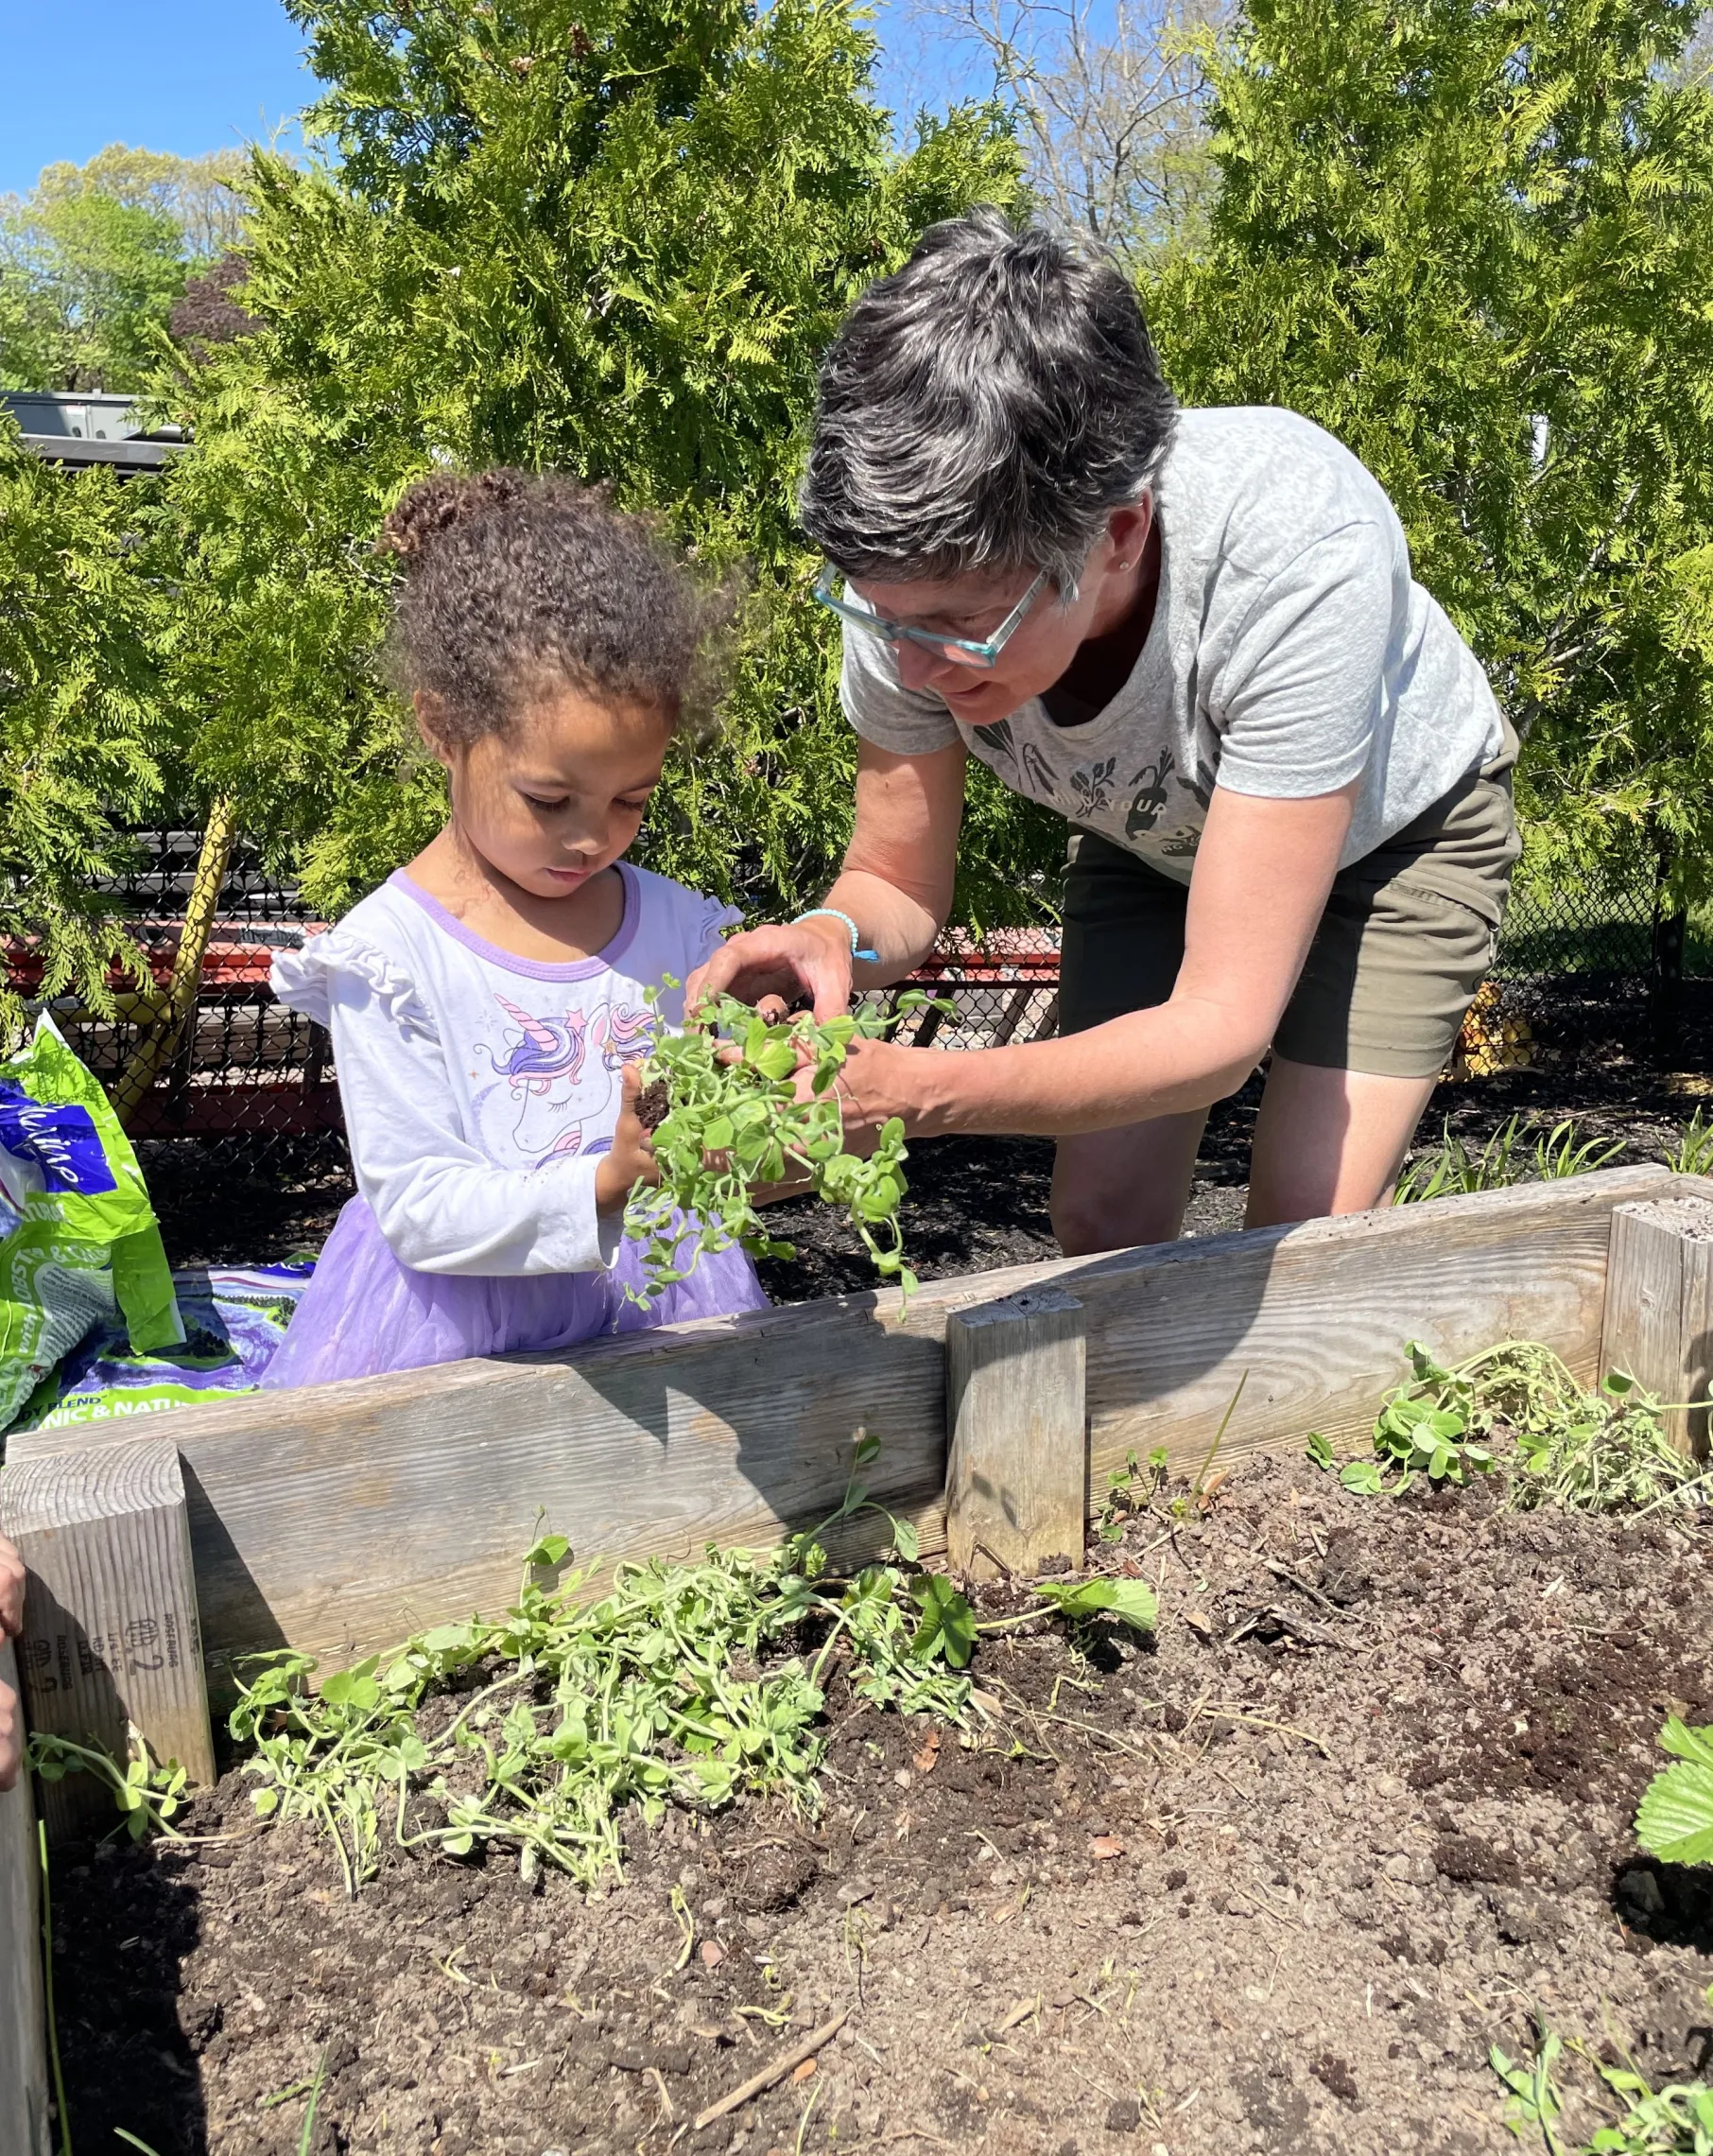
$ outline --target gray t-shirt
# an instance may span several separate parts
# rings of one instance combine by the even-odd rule
[[[1214,786],[1268,798],[1313,798],[1363,780],[1340,865],[1360,861],[1501,749],[1501,718],[1482,669],[1434,600],[1411,579],[1405,531],[1383,488],[1349,451],[1315,424],[1282,409],[1238,408],[1183,411],[1154,488],[1164,556],[1151,630],[1125,685],[1106,708],[1082,724],[1056,725],[1037,699],[994,725],[959,724],[940,697],[903,687],[892,649],[853,626],[844,630],[841,701],[858,734],[891,752],[922,755],[961,739],[1007,786],[1135,853],[1162,873],[1186,884]]]

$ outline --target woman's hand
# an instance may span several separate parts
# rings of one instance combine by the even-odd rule
[[[0,1641],[21,1633],[24,1619],[25,1568],[19,1553],[9,1540],[0,1536]],[[16,1694],[7,1685],[0,1683],[0,1793],[10,1789],[17,1782],[23,1757],[23,1726]]]
[[[21,1555],[9,1540],[0,1535],[0,1639],[14,1637],[22,1632],[24,1619],[26,1570]]]
[[[641,1065],[633,1061],[626,1065],[621,1072],[622,1103],[610,1151],[600,1158],[596,1179],[597,1210],[609,1214],[622,1209],[631,1191],[640,1181],[649,1186],[658,1185],[660,1174],[649,1132],[643,1125],[638,1113],[641,1086]]]
[[[874,1150],[883,1125],[893,1117],[902,1118],[910,1136],[927,1106],[932,1081],[946,1059],[935,1050],[906,1048],[889,1040],[858,1036],[852,1040],[833,1089],[840,1106],[846,1152],[866,1159]],[[807,1067],[799,1078],[800,1098],[812,1098]]]
[[[821,1021],[847,1011],[852,997],[854,967],[849,933],[841,921],[827,916],[790,925],[766,926],[732,936],[685,982],[685,1010],[688,1015],[702,998],[728,992],[772,1018],[783,1015],[805,998],[812,999],[814,1017]]]

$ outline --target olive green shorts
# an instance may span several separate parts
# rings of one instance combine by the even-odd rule
[[[1511,870],[1520,852],[1510,783],[1517,744],[1507,724],[1505,746],[1492,763],[1469,774],[1424,814],[1376,851],[1339,872],[1299,980],[1273,1035],[1275,1052],[1302,1064],[1403,1077],[1432,1078],[1448,1063],[1468,1005],[1489,966],[1507,901]],[[1071,837],[1064,890],[1060,1029],[1078,1032],[1169,1000],[1183,958],[1187,891],[1105,838],[1078,828]]]

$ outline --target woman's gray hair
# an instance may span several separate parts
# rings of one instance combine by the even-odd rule
[[[822,366],[816,427],[799,505],[809,539],[845,574],[887,582],[944,578],[978,570],[1045,569],[1063,592],[1074,585],[1112,511],[1145,492],[1169,439],[1176,413],[1133,289],[1099,249],[1031,222],[1017,228],[999,208],[986,204],[929,229],[902,270],[872,285],[855,304]]]

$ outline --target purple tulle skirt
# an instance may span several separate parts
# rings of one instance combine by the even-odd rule
[[[435,1275],[406,1268],[395,1257],[360,1194],[345,1205],[281,1345],[260,1380],[263,1389],[288,1388],[507,1352],[557,1350],[589,1340],[696,1318],[765,1308],[769,1304],[748,1255],[738,1248],[702,1255],[688,1278],[666,1289],[646,1309],[625,1296],[626,1284],[641,1287],[643,1244],[626,1240],[611,1271],[510,1277]]]

